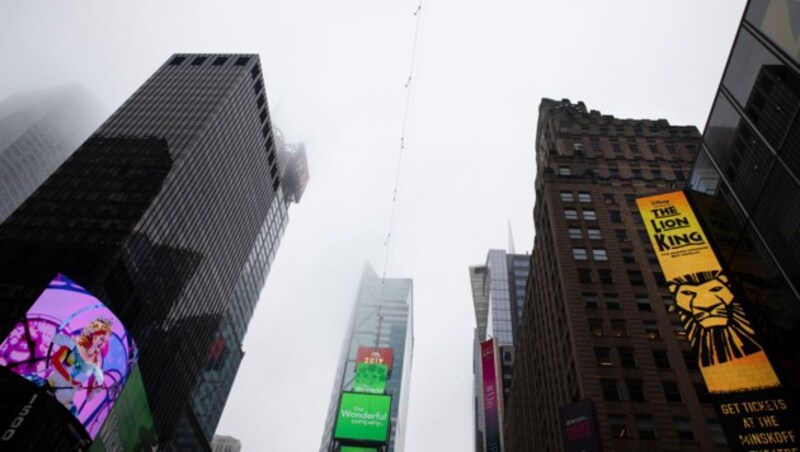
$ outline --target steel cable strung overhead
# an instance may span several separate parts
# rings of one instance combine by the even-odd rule
[[[413,84],[412,84],[418,51],[418,46],[422,13],[422,0],[420,0],[417,7],[413,13],[415,20],[415,25],[412,49],[410,62],[408,76],[404,86],[405,91],[405,101],[403,109],[403,117],[400,138],[400,144],[398,152],[394,185],[392,193],[391,209],[388,230],[384,244],[384,264],[381,279],[381,299],[389,262],[392,242],[392,235],[396,213],[398,191],[402,170],[402,162],[405,149],[405,142],[407,130]]]

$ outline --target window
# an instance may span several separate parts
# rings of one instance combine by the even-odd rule
[[[629,237],[626,230],[622,229],[615,229],[615,237],[618,241],[623,242],[627,242],[629,241]]]
[[[624,263],[636,263],[636,258],[633,250],[631,249],[622,249],[621,252],[623,259]]]
[[[593,292],[582,292],[582,298],[585,308],[590,309],[595,309],[598,307],[597,300],[597,294]]]
[[[697,356],[694,352],[690,351],[683,351],[683,357],[686,364],[687,369],[692,370],[697,370],[699,369]]]
[[[578,269],[579,281],[579,282],[584,283],[592,283],[592,277],[591,270],[589,269]]]
[[[242,66],[246,64],[249,60],[249,57],[240,57],[236,60],[235,65],[238,66]]]
[[[657,257],[655,253],[652,249],[645,249],[645,252],[648,262],[652,264],[656,264],[657,262]]]
[[[642,171],[639,169],[633,169],[631,170],[633,179],[640,180],[642,179]]]
[[[622,223],[622,219],[621,216],[620,211],[615,210],[611,210],[610,212],[609,210],[610,221],[613,223]]]
[[[716,421],[708,420],[708,425],[711,438],[713,443],[720,445],[727,445],[727,440],[723,430],[720,423]]]
[[[653,169],[651,171],[653,178],[659,180],[663,178],[662,172],[661,170]]]
[[[627,273],[630,284],[636,286],[642,286],[644,285],[644,281],[642,273],[638,271],[628,271]]]
[[[579,228],[568,228],[568,234],[570,239],[582,239],[583,237],[582,230]]]
[[[171,60],[170,65],[180,65],[186,58],[182,56],[177,56]]]
[[[619,177],[619,170],[616,168],[609,168],[609,177],[614,179],[618,179]]]
[[[191,65],[196,66],[202,65],[205,62],[206,58],[207,57],[197,57],[192,61]]]
[[[638,211],[634,210],[633,212],[632,210],[632,218],[635,224],[643,224],[643,219],[641,215],[640,215]]]
[[[593,259],[596,261],[608,261],[608,259],[607,252],[605,248],[594,248],[592,251],[593,255]]]
[[[598,366],[609,367],[614,365],[611,359],[610,349],[607,347],[594,347],[594,349],[598,365]]]
[[[615,195],[612,193],[604,193],[603,195],[605,204],[609,205],[613,205],[617,203],[616,202]]]
[[[629,435],[625,416],[617,414],[609,414],[609,420],[611,431],[612,438],[627,438]]]
[[[612,284],[614,283],[612,275],[611,270],[605,269],[598,269],[598,272],[600,280],[603,284]]]
[[[572,250],[574,259],[580,261],[584,261],[588,260],[588,257],[586,248],[573,248]]]
[[[602,319],[596,318],[590,318],[588,319],[590,334],[593,336],[604,336],[604,330],[603,323]]]
[[[682,398],[679,389],[678,383],[674,381],[663,381],[662,383],[666,400],[670,402],[682,402]]]
[[[228,59],[227,57],[220,56],[215,59],[213,63],[214,66],[220,66],[224,64]]]
[[[665,350],[654,350],[652,351],[655,363],[657,368],[662,369],[671,369],[671,364],[668,358],[667,354]]]
[[[587,231],[588,238],[592,240],[601,240],[602,238],[601,232],[600,229],[594,228],[588,228]]]
[[[674,299],[672,296],[662,296],[662,301],[668,313],[669,312],[674,312],[676,309]]]
[[[654,277],[658,286],[661,287],[667,287],[667,282],[662,272],[653,272]]]
[[[695,439],[694,433],[688,418],[676,417],[674,420],[674,424],[677,435],[680,440],[684,440],[691,441]]]
[[[591,194],[587,192],[579,192],[578,194],[578,198],[579,202],[584,203],[592,203]]]
[[[698,400],[701,403],[710,403],[711,401],[709,392],[705,383],[701,381],[702,382],[695,382],[694,385]]]
[[[581,142],[575,142],[574,141],[573,146],[574,151],[583,151],[584,149],[584,144]]]
[[[638,229],[637,231],[639,238],[643,244],[648,245],[650,244],[650,239],[646,230],[642,229]]]
[[[620,304],[618,294],[606,293],[603,295],[606,305],[606,309],[613,310],[620,310]]]
[[[601,379],[601,385],[603,393],[604,400],[620,400],[620,396],[616,379]]]
[[[652,307],[650,303],[649,297],[646,295],[635,295],[635,302],[639,311],[652,311]]]
[[[659,330],[656,321],[650,320],[644,320],[643,323],[644,324],[645,336],[650,340],[657,340],[661,338]]]
[[[619,347],[617,351],[620,359],[620,365],[624,368],[636,368],[637,366],[634,354],[633,348],[629,347]]]
[[[634,194],[625,194],[624,196],[629,206],[635,206],[636,204],[636,195]]]
[[[558,172],[559,176],[570,176],[571,174],[571,170],[569,166],[561,166],[558,168]]]
[[[619,338],[622,337],[627,337],[628,335],[626,324],[626,321],[623,319],[611,319],[611,327],[612,335]]]
[[[562,202],[572,202],[574,201],[574,197],[572,192],[567,191],[563,191],[561,192],[560,193],[560,198]]]
[[[640,439],[656,439],[656,435],[653,423],[652,416],[646,415],[635,415],[637,429],[638,433]]]
[[[573,209],[564,209],[564,213],[565,219],[570,220],[577,220],[578,218],[577,210]]]
[[[584,209],[583,212],[583,216],[584,220],[590,221],[594,221],[597,220],[596,214],[595,210],[591,209]]]

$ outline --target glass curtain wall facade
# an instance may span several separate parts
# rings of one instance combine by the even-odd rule
[[[505,250],[489,250],[487,257],[486,264],[481,266],[470,266],[469,272],[477,326],[473,346],[474,402],[476,442],[476,451],[483,451],[485,447],[485,416],[483,398],[483,383],[480,344],[493,336],[498,344],[503,397],[506,402],[510,393],[512,384],[514,359],[514,345],[520,323],[529,269],[530,255],[507,254]]]
[[[782,383],[793,396],[792,406],[800,406],[800,290],[800,125],[800,52],[798,3],[786,0],[761,0],[748,3],[703,136],[703,144],[691,174],[690,188],[710,196],[701,198],[701,215],[719,244],[720,256],[740,289],[772,363]]]
[[[67,159],[103,120],[102,108],[85,89],[78,86],[68,86],[13,96],[0,102],[0,222],[4,221],[54,170]]]
[[[53,275],[63,273],[99,297],[127,327],[139,348],[139,365],[161,450],[210,450],[210,442],[193,412],[192,395],[211,357],[219,351],[218,333],[226,329],[224,322],[259,237],[269,220],[272,202],[280,202],[281,179],[258,55],[178,54],[169,59],[0,226],[0,335],[4,337]],[[30,443],[54,440],[46,423]],[[45,443],[38,450],[53,449]]]
[[[391,428],[387,452],[402,452],[404,448],[406,422],[413,350],[413,283],[411,279],[389,278],[380,278],[371,267],[365,266],[360,286],[340,357],[321,445],[320,452],[338,452],[336,443],[332,437],[337,416],[340,394],[345,391],[352,391],[355,378],[357,352],[360,347],[388,347],[393,349],[393,361],[391,374],[386,384],[386,393],[392,396],[391,412],[390,416]]]

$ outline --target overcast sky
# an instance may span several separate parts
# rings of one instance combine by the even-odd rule
[[[111,113],[174,52],[251,52],[260,54],[273,124],[282,129],[288,142],[306,142],[311,178],[301,203],[291,207],[289,225],[244,343],[246,355],[217,433],[239,437],[246,451],[314,451],[318,450],[340,348],[364,261],[382,273],[402,124],[418,1],[344,0],[189,1],[139,0],[0,0],[0,98],[28,89],[74,82],[82,83]],[[704,126],[744,5],[744,0],[471,1],[457,0],[423,0],[417,59],[387,276],[414,278],[415,342],[406,452],[472,451],[472,306],[467,266],[483,263],[489,248],[507,248],[510,222],[517,252],[529,252],[533,242],[534,137],[540,98],[545,97],[586,101],[587,107],[623,118],[667,118],[671,124]]]

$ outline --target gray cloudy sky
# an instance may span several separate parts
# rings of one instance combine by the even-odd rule
[[[291,142],[305,141],[312,177],[301,204],[291,207],[290,223],[245,342],[246,355],[218,432],[240,437],[246,451],[317,451],[339,351],[364,260],[382,271],[408,74],[418,1],[407,0],[125,1],[101,0],[0,0],[0,98],[27,89],[76,81],[83,84],[112,112],[173,52],[252,52],[260,54],[273,121]],[[510,221],[517,252],[529,251],[533,238],[532,223],[535,125],[541,97],[566,98],[619,117],[665,118],[674,124],[704,125],[744,6],[744,0],[471,1],[457,0],[423,0],[419,46],[388,276],[414,277],[415,345],[406,452],[472,451],[471,362],[473,315],[467,266],[484,262],[488,248],[506,248]]]

